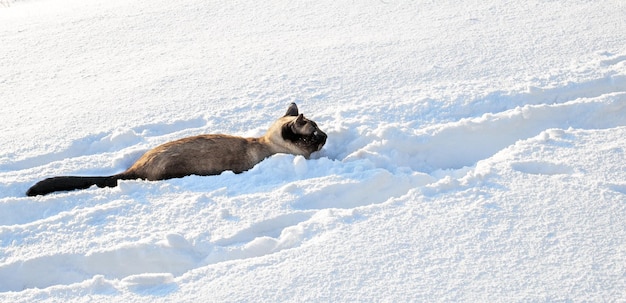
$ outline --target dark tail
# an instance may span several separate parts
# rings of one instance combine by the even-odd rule
[[[31,187],[26,193],[27,196],[43,195],[57,191],[67,191],[79,189],[85,189],[95,185],[99,187],[113,187],[117,186],[117,180],[122,179],[132,179],[122,174],[117,175],[104,177],[89,177],[67,176],[61,176],[44,179]]]

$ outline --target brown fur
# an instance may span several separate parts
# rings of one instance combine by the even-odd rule
[[[51,192],[87,188],[93,185],[101,187],[110,186],[116,186],[119,179],[134,179],[161,180],[182,177],[190,175],[215,175],[228,170],[239,173],[250,169],[267,157],[277,153],[285,153],[303,156],[309,158],[312,153],[321,149],[327,138],[326,134],[318,128],[316,123],[299,114],[296,104],[292,103],[284,116],[278,119],[268,130],[265,135],[259,138],[245,138],[227,135],[212,134],[189,137],[166,143],[148,151],[141,157],[127,170],[119,174],[106,177],[83,177],[65,176],[49,178],[41,181],[36,184],[27,191],[27,196],[43,195]]]

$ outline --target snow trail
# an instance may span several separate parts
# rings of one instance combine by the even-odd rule
[[[344,220],[361,207],[383,203],[407,194],[410,190],[422,188],[424,192],[441,192],[440,188],[452,189],[461,185],[448,184],[446,180],[452,176],[469,172],[462,167],[470,167],[519,141],[533,137],[546,130],[555,128],[602,129],[626,125],[626,93],[612,86],[614,92],[608,92],[602,87],[581,89],[602,94],[595,97],[577,97],[581,91],[569,92],[566,88],[554,89],[544,95],[534,92],[535,100],[550,100],[556,90],[575,99],[552,104],[534,104],[472,118],[415,130],[408,125],[394,124],[382,125],[365,133],[353,133],[358,126],[345,123],[342,129],[329,131],[329,147],[321,153],[332,160],[321,159],[304,162],[301,157],[279,156],[267,160],[251,171],[240,176],[231,175],[231,179],[251,179],[272,169],[291,183],[282,187],[272,186],[293,200],[288,205],[296,210],[264,221],[257,221],[227,237],[194,246],[182,236],[168,235],[165,240],[126,244],[111,250],[41,256],[0,265],[0,277],[7,282],[0,291],[19,291],[25,288],[40,288],[81,282],[98,275],[111,279],[123,280],[137,275],[167,273],[177,277],[196,268],[220,262],[259,257],[302,245],[308,239],[332,229],[338,216]],[[81,206],[83,212],[71,204],[58,204],[65,199],[54,196],[39,199],[50,202],[33,204],[24,215],[14,216],[24,209],[24,198],[5,197],[2,204],[3,214],[1,235],[5,239],[19,230],[26,231],[32,226],[47,225],[57,221],[62,222],[77,215],[93,217],[120,213],[129,205],[124,202],[104,207],[98,206],[99,200]],[[542,161],[523,161],[510,164],[513,169],[523,173],[547,175],[572,174],[574,170],[567,164]],[[172,125],[152,125],[141,129],[156,129],[147,133],[162,135],[189,127],[200,127],[203,120],[190,120]],[[81,140],[87,146],[101,145],[119,150],[113,142],[102,145],[103,139],[125,137],[112,135],[100,135],[87,141]],[[33,164],[56,160],[60,155],[71,156],[73,148],[64,153],[45,155]],[[143,182],[130,181],[134,188],[121,187],[124,192],[140,191]],[[51,274],[35,277],[34,272],[44,269]],[[81,192],[69,192],[60,196],[86,196]],[[336,140],[344,142],[345,151],[338,148]],[[104,148],[93,149],[87,153],[103,153]],[[130,141],[123,139],[114,139],[125,146]],[[623,192],[620,185],[612,185],[614,191]],[[355,142],[370,142],[361,147]],[[119,190],[112,188],[107,195]],[[347,209],[344,214],[337,209]]]

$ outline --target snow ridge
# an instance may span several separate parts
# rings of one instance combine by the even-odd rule
[[[426,193],[452,189],[462,184],[448,184],[449,177],[469,172],[467,167],[475,167],[479,161],[489,158],[518,141],[528,139],[550,129],[602,129],[626,126],[626,84],[621,76],[612,78],[610,86],[580,88],[570,83],[565,88],[533,91],[532,96],[535,100],[552,100],[556,90],[570,99],[551,104],[534,104],[416,130],[409,125],[384,125],[364,133],[350,133],[356,125],[344,125],[329,132],[331,142],[318,159],[307,161],[300,157],[279,155],[265,161],[243,176],[247,180],[253,180],[268,172],[283,174],[279,179],[287,180],[288,184],[269,184],[281,197],[288,197],[290,212],[252,223],[228,236],[203,242],[175,233],[166,234],[164,239],[142,240],[112,248],[81,253],[45,255],[6,263],[0,266],[1,291],[19,291],[29,288],[44,288],[57,285],[70,285],[98,277],[134,285],[171,284],[173,279],[194,269],[221,262],[258,257],[303,245],[306,241],[335,228],[337,224],[358,220],[360,207],[384,203],[401,196],[416,188]],[[64,197],[92,195],[81,192],[71,192],[43,198],[33,204],[20,197],[3,196],[0,234],[4,242],[37,226],[51,226],[74,217],[98,218],[130,211],[128,204],[134,201],[117,201],[104,204],[98,199],[91,204],[63,206]],[[81,156],[122,150],[136,145],[141,134],[162,136],[187,128],[202,127],[204,120],[194,119],[173,124],[138,127],[122,134],[102,134],[80,140],[61,153],[42,155],[35,159],[26,159],[3,169],[31,169],[25,163],[35,167],[41,163],[54,162],[81,152]],[[511,168],[522,173],[547,175],[574,174],[574,169],[566,164],[541,161],[511,162]],[[106,191],[105,195],[113,197],[122,193],[137,195],[151,187],[164,187],[157,182],[125,181],[118,189],[92,189],[87,192]],[[169,182],[177,186],[185,186],[203,177],[190,177]],[[219,212],[222,220],[232,220],[229,210],[223,209]],[[15,216],[25,204],[30,204],[27,215]],[[213,199],[206,195],[198,195],[196,203]],[[616,184],[610,188],[624,194],[623,186]],[[336,138],[346,142],[342,151]],[[240,178],[227,173],[219,178]],[[359,148],[355,141],[370,142]],[[606,83],[606,79],[589,83]],[[589,96],[591,90],[600,95]],[[334,172],[329,176],[324,176],[324,172]]]

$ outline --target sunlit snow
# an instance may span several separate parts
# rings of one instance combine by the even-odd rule
[[[318,1],[0,0],[0,302],[488,302],[618,302],[626,299],[626,2],[622,1]],[[292,101],[329,136],[326,146],[309,159],[279,153],[240,175],[228,171],[218,176],[193,176],[163,181],[122,180],[115,188],[96,188],[26,198],[25,191],[40,179],[61,175],[108,176],[125,170],[144,152],[164,142],[207,132],[259,137]]]

